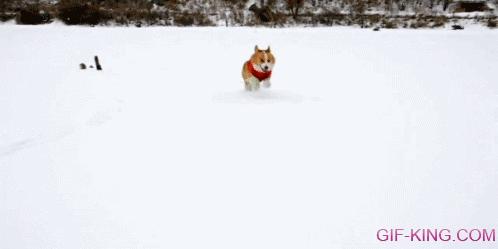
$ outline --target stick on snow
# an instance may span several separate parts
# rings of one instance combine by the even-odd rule
[[[98,70],[102,70],[102,68],[99,62],[99,60],[98,56],[95,56],[94,58],[97,71]]]

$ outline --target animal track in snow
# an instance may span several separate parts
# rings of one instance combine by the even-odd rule
[[[32,146],[36,144],[37,142],[38,141],[34,138],[28,138],[26,139],[18,140],[18,141],[2,146],[0,146],[0,157],[3,157],[9,155],[18,151]]]

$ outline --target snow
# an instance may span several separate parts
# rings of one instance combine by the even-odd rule
[[[498,138],[497,32],[489,29],[451,30],[382,30],[378,32],[351,28],[277,29],[249,28],[89,28],[57,25],[31,26],[1,25],[0,30],[0,177],[0,245],[4,248],[22,249],[41,248],[269,248],[496,248],[496,242],[378,242],[375,231],[381,228],[497,228]],[[242,65],[249,57],[255,44],[264,47],[270,44],[277,60],[272,79],[272,88],[250,93],[244,91],[240,73]],[[104,70],[79,70],[79,63],[92,64],[94,54],[98,55]]]

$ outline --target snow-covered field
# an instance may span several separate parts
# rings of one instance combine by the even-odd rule
[[[39,27],[2,25],[0,34],[0,248],[19,249],[154,249],[159,248],[184,249],[287,249],[318,248],[338,249],[415,248],[497,248],[498,242],[378,242],[375,234],[379,228],[498,228],[498,31],[484,29],[466,30],[460,32],[440,30],[383,30],[379,32],[347,28],[285,29],[221,28],[88,28],[51,25]],[[263,47],[270,44],[277,60],[273,76],[273,87],[256,93],[244,93],[240,74],[242,63],[249,58],[256,43]],[[99,55],[104,71],[79,70],[79,62],[91,63],[94,55]]]

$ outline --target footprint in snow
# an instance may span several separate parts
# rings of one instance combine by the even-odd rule
[[[0,157],[8,156],[9,155],[18,151],[32,146],[36,144],[37,140],[33,138],[28,138],[30,139],[25,139],[14,142],[7,145],[3,146],[0,147]]]

